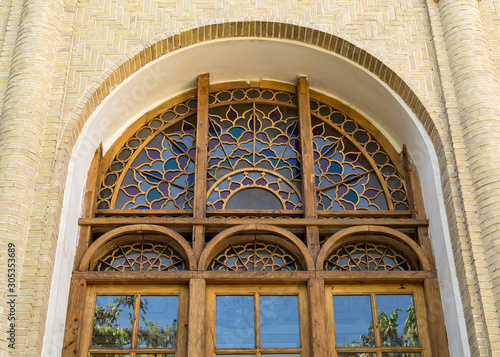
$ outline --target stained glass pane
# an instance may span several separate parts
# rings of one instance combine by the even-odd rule
[[[415,306],[412,295],[376,295],[377,302],[378,320],[381,338],[381,342],[383,346],[419,346],[419,340]]]
[[[135,296],[97,296],[96,300],[92,335],[91,348],[115,348],[117,347],[126,348],[131,346],[132,326]]]
[[[194,116],[178,122],[159,133],[147,143],[137,155],[125,174],[118,193],[115,205],[115,209],[187,209],[192,208],[192,203],[194,187],[195,151],[196,153],[195,134],[196,122]]]
[[[298,303],[297,296],[260,296],[260,316],[261,348],[289,348],[300,347],[299,319],[298,312]]]
[[[236,103],[210,108],[210,119],[208,149],[209,154],[208,171],[208,208],[215,209],[222,209],[226,208],[228,198],[238,191],[252,189],[241,195],[245,196],[251,192],[252,196],[264,194],[253,189],[258,188],[268,191],[273,195],[265,196],[272,204],[273,209],[297,209],[301,208],[300,189],[300,163],[297,113],[295,109],[276,105],[257,103]],[[230,204],[231,209],[251,209],[256,206],[250,201],[249,206]],[[255,90],[255,98],[268,95]]]
[[[137,335],[138,338],[137,343],[138,348],[175,348],[177,341],[177,326],[178,304],[178,296],[141,296],[139,327]]]
[[[336,342],[337,347],[375,347],[375,341],[370,296],[333,296],[334,315]]]
[[[254,296],[216,296],[216,348],[251,348],[255,347],[254,314]]]

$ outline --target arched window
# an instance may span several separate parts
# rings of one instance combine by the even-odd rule
[[[201,75],[196,92],[184,93],[139,118],[103,156],[97,151],[88,179],[85,216],[80,219],[81,233],[73,279],[64,354],[70,356],[108,357],[183,356],[251,356],[258,357],[359,356],[370,357],[409,356],[413,357],[446,356],[446,344],[430,337],[445,334],[435,275],[416,173],[406,151],[400,156],[368,121],[345,105],[308,89],[307,79],[300,76],[296,86],[268,81],[209,85],[207,75]]]

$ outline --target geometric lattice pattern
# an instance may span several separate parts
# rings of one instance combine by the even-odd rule
[[[345,244],[332,253],[325,263],[325,270],[332,271],[411,271],[410,260],[395,250],[389,245],[383,244],[364,242],[349,244]]]
[[[241,170],[274,172],[277,177],[282,177],[292,183],[297,189],[301,189],[300,172],[300,140],[298,136],[299,128],[296,106],[292,101],[292,95],[282,92],[276,92],[268,90],[238,90],[223,92],[213,97],[217,105],[212,104],[209,111],[208,170],[207,181],[209,189],[227,175]],[[286,206],[285,209],[297,209],[301,204],[298,200]],[[270,102],[280,97],[282,103]],[[262,187],[267,185],[262,180]],[[209,202],[209,209],[213,207]],[[236,184],[234,176],[232,181]],[[241,175],[242,181],[245,176]],[[226,98],[227,104],[223,102]]]
[[[209,266],[208,270],[217,271],[295,271],[300,270],[297,259],[277,244],[273,244],[258,242],[250,242],[246,243],[231,245],[221,252],[214,258]]]
[[[193,135],[188,127],[184,128],[180,127],[179,121],[185,118],[189,125],[196,127],[195,116],[197,105],[196,97],[171,107],[160,113],[137,130],[125,143],[115,156],[109,166],[108,171],[104,174],[98,194],[98,209],[115,209],[114,204],[119,191],[116,187],[124,181],[130,180],[132,186],[136,181],[137,192],[132,188],[127,191],[122,191],[122,195],[133,197],[143,192],[145,196],[140,198],[144,204],[141,208],[146,208],[148,200],[152,204],[155,200],[156,193],[152,193],[146,198],[149,189],[145,185],[159,186],[160,177],[153,172],[149,176],[146,171],[141,175],[124,179],[124,176],[128,173],[127,166],[139,156],[149,156],[149,160],[156,160],[156,166],[159,160],[168,161],[165,151],[170,150],[174,152],[185,151],[190,162],[190,157],[194,157],[192,146],[188,139],[189,135]],[[187,176],[190,168],[185,166],[184,158],[179,158],[180,152],[175,159],[179,170],[184,170]],[[134,201],[121,196],[118,207],[130,207]],[[164,135],[168,135],[172,130],[178,133],[171,136],[173,141],[164,142],[162,136],[158,136],[166,128]],[[177,187],[176,184],[171,187],[162,187],[157,190],[161,193],[165,189]],[[177,206],[187,206],[180,204],[181,199],[176,199]],[[176,123],[177,129],[169,128],[171,124]],[[140,166],[137,160],[133,170]],[[166,167],[170,169],[173,162],[169,162]],[[148,152],[145,148],[147,144],[151,150]],[[157,200],[154,208],[160,205]],[[182,138],[186,133],[188,137]],[[184,147],[190,145],[189,149]],[[186,193],[188,197],[189,188]],[[122,200],[126,202],[120,204]],[[176,208],[169,206],[164,204],[170,208]]]
[[[318,203],[318,209],[323,210],[394,210],[408,210],[409,207],[403,181],[389,157],[372,135],[344,113],[316,100],[310,101],[313,128],[314,154]]]
[[[112,251],[108,253],[103,257],[99,259],[97,264],[94,270],[99,271],[181,271],[185,269],[184,259],[179,256],[167,245],[160,243],[137,242],[133,243],[120,245]]]
[[[194,192],[195,161],[196,151],[195,145],[196,139],[196,117],[192,116],[178,122],[156,135],[144,146],[130,166],[124,176],[119,189],[115,205],[115,209],[191,209]]]

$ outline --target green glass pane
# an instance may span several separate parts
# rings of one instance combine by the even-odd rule
[[[367,294],[362,296],[333,296],[336,343],[337,347],[371,347],[375,346],[375,341],[370,298]]]
[[[116,347],[127,348],[131,346],[132,326],[134,303],[134,296],[97,296],[95,308],[93,330],[92,335],[91,348],[112,348]]]
[[[178,296],[142,296],[141,299],[137,346],[140,348],[176,348],[177,328],[178,304]]]
[[[412,295],[377,295],[376,299],[377,304],[379,327],[382,346],[419,346],[419,341],[415,306]]]
[[[382,355],[382,357],[421,357],[421,353],[413,352],[384,352]]]
[[[216,303],[216,348],[255,348],[254,313],[254,296],[217,296]]]

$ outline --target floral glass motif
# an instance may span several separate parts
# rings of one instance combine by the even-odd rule
[[[297,259],[279,245],[260,242],[249,242],[247,243],[237,244],[231,245],[225,249],[214,258],[209,266],[209,270],[216,271],[295,271],[300,270]]]
[[[104,175],[98,194],[97,209],[130,208],[138,208],[142,209],[163,207],[164,208],[190,208],[192,193],[192,186],[185,190],[186,195],[182,194],[185,188],[178,185],[183,186],[186,178],[189,183],[195,177],[192,171],[194,152],[194,141],[196,122],[195,115],[197,104],[197,98],[193,98],[164,110],[137,130],[125,143],[110,163],[108,170]],[[162,177],[153,171],[158,169],[162,161],[168,161],[167,154],[168,150],[172,152],[177,168],[172,165],[172,160],[167,163],[168,176],[174,176],[174,181],[172,185],[160,185]],[[181,151],[187,151],[190,163],[181,175],[175,177],[175,170],[182,171],[185,166],[185,154]],[[170,200],[162,201],[163,191],[172,193],[174,197]],[[121,190],[123,181],[127,181],[124,186],[131,185],[127,190]],[[148,162],[152,167],[154,163],[154,168],[148,168]],[[145,161],[140,163],[139,157]],[[135,174],[137,170],[144,172]],[[183,123],[189,123],[184,128]],[[160,152],[161,159],[157,158]],[[118,200],[116,195],[121,195]],[[132,159],[134,163],[130,165]]]
[[[389,157],[372,135],[347,115],[325,104],[312,99],[310,103],[312,117],[314,154],[318,207],[319,210],[408,210],[409,207],[403,181]]]
[[[211,107],[209,111],[208,166],[207,178],[209,191],[207,206],[213,209],[221,209],[225,207],[226,201],[233,189],[240,190],[244,187],[259,187],[273,193],[283,201],[283,209],[300,209],[301,203],[299,190],[301,186],[300,175],[300,144],[298,130],[298,119],[295,106],[287,106],[274,103],[259,103],[255,100],[248,102],[248,92],[240,91],[243,99],[247,99],[245,103],[234,102],[217,106]],[[252,90],[258,98],[264,97],[264,92],[277,96],[270,91],[262,91]]]
[[[122,181],[115,204],[116,209],[191,209],[194,192],[195,158],[196,153],[195,142],[195,116],[179,121],[154,137],[139,153],[130,166]]]
[[[325,262],[325,269],[329,271],[408,271],[412,270],[410,262],[408,259],[388,245],[365,242],[360,242],[351,244],[344,244],[332,254]]]
[[[112,251],[100,258],[94,270],[99,271],[181,271],[185,269],[184,259],[178,255],[167,245],[158,243],[140,242],[125,244],[120,245]]]

